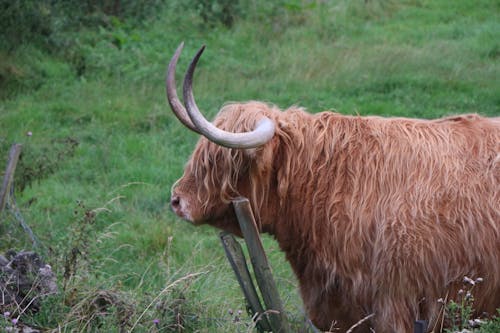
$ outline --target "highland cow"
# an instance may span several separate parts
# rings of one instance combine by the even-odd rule
[[[483,118],[475,114],[455,116],[436,120],[350,116],[329,112],[311,114],[296,106],[283,111],[262,102],[231,103],[223,107],[212,124],[203,117],[195,103],[192,91],[192,77],[203,48],[197,54],[190,65],[184,81],[184,105],[180,102],[175,89],[175,67],[182,48],[182,43],[171,60],[167,76],[167,94],[171,108],[184,125],[202,135],[181,177],[172,187],[171,206],[176,214],[196,225],[208,224],[241,236],[231,204],[232,199],[239,196],[247,197],[258,218],[258,229],[274,236],[289,261],[298,280],[303,301],[309,318],[319,329],[344,331],[363,318],[373,315],[354,332],[412,332],[415,319],[429,320],[429,330],[439,330],[443,314],[443,304],[437,301],[453,299],[462,286],[464,277],[482,278],[483,282],[475,287],[473,295],[476,314],[493,314],[500,305],[500,118]]]

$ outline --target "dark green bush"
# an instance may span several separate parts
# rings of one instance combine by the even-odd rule
[[[49,55],[54,55],[70,65],[76,76],[81,76],[86,72],[87,64],[84,46],[89,43],[80,32],[84,29],[97,31],[97,29],[114,30],[130,27],[139,26],[155,18],[159,8],[166,0],[85,0],[81,1],[77,0],[58,1],[54,0],[0,0],[0,99],[5,99],[24,89],[36,89],[46,80],[46,74],[32,61],[25,61],[27,57],[19,57],[19,54],[26,54],[35,49]],[[116,44],[120,45],[121,40],[116,38]]]
[[[50,48],[55,38],[65,32],[78,30],[82,27],[109,26],[112,16],[122,20],[127,20],[134,24],[139,25],[156,14],[159,7],[165,0],[141,0],[137,1],[129,0],[88,0],[84,1],[72,0],[63,1],[43,0],[0,0],[0,48],[9,52],[28,42],[34,42]]]
[[[198,14],[203,20],[204,24],[212,26],[217,23],[221,23],[227,27],[231,27],[234,23],[235,19],[239,16],[240,12],[239,2],[231,0],[218,0],[214,1],[210,0],[195,0],[193,2],[196,10]]]
[[[43,1],[29,0],[25,1],[19,0],[0,0],[0,48],[6,50],[11,51],[23,43],[46,39],[52,32],[53,24],[52,7],[49,1]]]

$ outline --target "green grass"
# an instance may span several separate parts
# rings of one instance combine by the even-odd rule
[[[216,231],[208,227],[194,228],[177,219],[167,208],[170,186],[182,173],[182,169],[197,139],[196,135],[183,128],[169,110],[165,100],[163,83],[166,66],[178,43],[184,39],[186,46],[178,68],[181,73],[198,47],[203,43],[208,44],[195,78],[195,92],[199,106],[211,117],[225,101],[258,99],[274,103],[283,108],[297,103],[312,112],[334,109],[345,114],[371,114],[431,118],[452,114],[475,112],[488,116],[500,116],[500,7],[496,1],[356,1],[315,2],[284,1],[274,7],[256,0],[231,29],[217,25],[208,29],[194,11],[172,5],[165,6],[161,18],[134,29],[121,24],[107,30],[83,30],[72,37],[76,44],[59,55],[51,55],[31,45],[22,46],[12,54],[2,54],[0,73],[11,73],[12,79],[0,104],[0,165],[4,166],[9,146],[14,142],[24,143],[24,154],[16,176],[16,184],[25,188],[16,194],[23,216],[46,247],[45,254],[58,275],[60,286],[68,285],[64,293],[47,299],[41,313],[20,319],[49,329],[101,331],[116,330],[121,314],[138,333],[152,330],[173,331],[176,316],[180,314],[187,332],[247,332],[248,317],[236,322],[228,310],[244,309],[244,302],[218,240]],[[301,317],[301,305],[293,275],[273,239],[265,238],[265,243],[287,311],[298,322]],[[0,250],[30,247],[29,241],[9,214],[3,214],[0,221]],[[76,271],[66,282],[63,276],[69,250],[76,246],[86,253],[75,263]],[[99,291],[106,291],[110,315],[95,318],[92,306]],[[82,217],[85,210],[99,210],[92,225],[85,226]],[[73,59],[84,61],[86,70],[78,76]],[[86,237],[78,242],[75,238],[83,229]],[[160,319],[160,328],[151,324],[154,317]],[[79,200],[86,208],[78,207]]]

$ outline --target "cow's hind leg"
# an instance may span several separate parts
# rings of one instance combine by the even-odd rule
[[[386,299],[388,300],[379,299],[375,307],[375,315],[372,321],[375,332],[380,333],[404,333],[413,332],[415,318],[415,313],[407,303],[406,300]]]

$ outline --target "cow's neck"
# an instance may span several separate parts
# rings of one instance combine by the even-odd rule
[[[267,214],[270,233],[274,235],[298,276],[306,267],[309,272],[312,265],[322,271],[327,270],[338,276],[347,276],[354,273],[351,270],[363,267],[362,262],[366,260],[365,255],[371,252],[363,247],[371,242],[362,242],[361,233],[369,234],[369,230],[357,230],[353,224],[348,205],[353,200],[351,179],[349,172],[353,170],[352,165],[360,163],[352,159],[363,144],[364,138],[360,135],[365,124],[360,117],[346,117],[333,114],[314,117],[298,131],[300,138],[287,138],[288,142],[282,144],[276,154],[275,169],[275,180],[272,185],[276,197],[270,199],[276,207],[271,210],[275,215]],[[319,135],[322,131],[328,132],[323,138]],[[349,233],[356,233],[356,237],[350,237]]]

